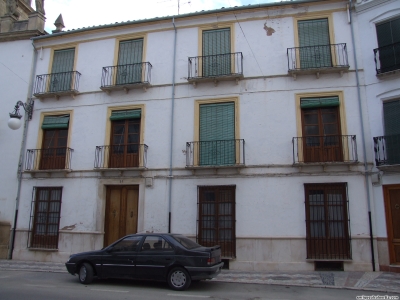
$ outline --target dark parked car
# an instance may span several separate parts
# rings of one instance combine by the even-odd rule
[[[144,279],[167,281],[170,287],[175,290],[183,290],[189,287],[192,281],[196,281],[213,278],[219,274],[224,263],[221,260],[221,250],[219,246],[209,247],[204,247],[196,243],[183,235],[173,234],[144,234],[135,234],[126,236],[107,247],[101,250],[75,254],[71,255],[66,264],[68,272],[74,275],[78,274],[80,283],[88,284],[92,281],[94,276],[101,278],[121,278]]]

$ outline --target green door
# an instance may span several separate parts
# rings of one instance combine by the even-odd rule
[[[54,53],[52,68],[50,76],[50,85],[49,90],[50,92],[67,91],[72,89],[72,81],[73,75],[72,71],[73,71],[74,62],[75,48],[70,49],[56,50]]]
[[[387,159],[387,164],[400,164],[400,100],[396,101],[388,102],[383,104],[384,112],[385,139]]]
[[[119,50],[117,72],[117,84],[127,84],[138,83],[142,81],[142,66],[143,44],[143,39],[134,39],[136,40],[121,41],[119,46]]]
[[[329,32],[328,19],[318,19],[314,20],[310,20],[298,21],[299,52],[300,65],[301,69],[331,67],[332,65]]]
[[[229,103],[208,104],[200,105],[200,130],[199,153],[200,157],[199,161],[200,165],[235,165],[235,106],[233,102],[227,102]]]
[[[209,30],[203,31],[203,47],[202,51],[203,59],[202,65],[203,69],[203,77],[208,77],[228,75],[231,74],[231,37],[230,28],[225,28],[223,29],[213,30]]]

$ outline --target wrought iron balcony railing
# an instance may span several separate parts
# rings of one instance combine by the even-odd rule
[[[243,139],[233,139],[231,140],[201,141],[191,142],[186,142],[186,166],[189,167],[214,166],[245,166],[245,154],[244,150],[245,142]]]
[[[289,72],[296,71],[302,71],[306,70],[315,69],[349,68],[346,42],[340,44],[334,44],[313,46],[297,47],[287,49],[288,64],[288,68]]]
[[[147,162],[147,154],[148,146],[145,144],[128,144],[126,145],[112,145],[96,146],[94,168],[98,169],[113,168],[146,168]]]
[[[293,164],[302,163],[316,163],[339,162],[357,162],[358,160],[356,137],[355,135],[332,135],[330,136],[319,136],[299,137],[295,137],[292,139],[293,147]]]
[[[135,85],[140,86],[144,86],[150,85],[151,79],[151,73],[152,65],[148,62],[139,63],[122,65],[103,67],[102,72],[101,89],[105,90],[110,89],[121,89],[125,87]]]
[[[236,77],[238,78],[243,76],[243,56],[241,52],[231,53],[205,56],[189,57],[188,62],[188,80],[193,81],[199,79],[211,78],[228,77]]]
[[[374,147],[376,166],[387,165],[400,165],[400,134],[396,135],[373,137],[374,143]]]
[[[37,75],[34,87],[34,96],[40,98],[55,96],[58,97],[66,94],[75,95],[79,93],[79,81],[81,74],[76,71],[71,71],[69,72],[64,72],[47,74]]]
[[[25,167],[26,171],[51,170],[56,170],[71,169],[71,161],[73,149],[66,147],[61,147],[57,148],[37,149],[28,149],[26,154]]]
[[[376,66],[376,70],[377,74],[380,74],[396,70],[400,70],[400,41],[386,46],[374,49],[374,58]]]

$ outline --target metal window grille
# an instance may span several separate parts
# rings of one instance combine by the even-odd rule
[[[62,191],[62,187],[34,187],[33,189],[29,227],[28,238],[27,244],[28,248],[54,249],[58,249],[59,228],[61,205]]]
[[[351,259],[351,246],[350,223],[347,193],[347,183],[328,183],[324,184],[304,184],[305,192],[306,224],[307,232],[307,259]]]
[[[223,258],[232,258],[236,257],[235,214],[235,186],[200,186],[198,191],[199,195],[198,199],[197,242],[202,245],[208,247],[219,245],[221,246],[221,253]]]

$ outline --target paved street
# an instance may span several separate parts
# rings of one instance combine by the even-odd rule
[[[273,286],[312,287],[319,287],[332,289],[334,291],[341,289],[361,291],[370,291],[388,294],[400,294],[400,273],[376,272],[244,272],[229,270],[223,270],[219,276],[211,281],[199,284],[201,285],[215,282],[224,283],[249,284],[261,284]],[[48,263],[27,261],[7,260],[0,260],[0,272],[11,271],[26,271],[35,272],[35,278],[39,273],[48,273],[69,275],[68,279],[73,281],[74,277],[68,274],[63,263]],[[191,287],[191,290],[196,287]]]
[[[399,294],[352,290],[353,289],[334,289],[265,284],[233,283],[214,281],[207,281],[193,284],[187,291],[179,292],[170,290],[166,283],[137,281],[131,280],[95,280],[91,285],[83,285],[79,283],[77,278],[64,272],[55,272],[10,271],[0,270],[0,300],[6,300],[27,299],[31,300],[56,299],[77,299],[94,300],[111,299],[115,300],[122,299],[142,299],[146,300],[173,299],[212,299],[219,300],[225,299],[268,300],[277,299],[281,300],[288,299],[354,299],[358,296],[364,295],[373,296],[399,296]]]

